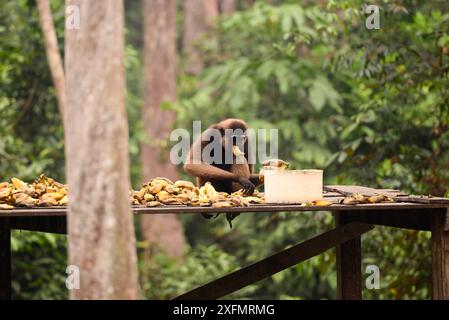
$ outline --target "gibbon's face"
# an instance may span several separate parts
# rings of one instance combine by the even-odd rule
[[[248,142],[247,131],[247,126],[244,122],[237,120],[227,120],[223,122],[225,123],[221,123],[223,130],[222,142],[223,146],[226,151],[233,151],[234,155],[238,155],[235,153],[239,153],[236,148],[237,146],[241,153],[244,149],[244,145]]]
[[[232,154],[232,156],[236,157],[244,155],[245,145],[248,139],[246,134],[247,133],[240,130],[237,130],[233,132],[229,132],[223,136],[222,141],[225,154],[226,153]]]

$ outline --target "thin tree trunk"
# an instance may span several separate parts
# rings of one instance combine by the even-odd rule
[[[207,32],[210,27],[212,22],[219,16],[219,10],[217,0],[185,0],[184,5],[185,20],[184,23],[183,49],[185,58],[185,71],[190,74],[197,75],[203,70],[203,59],[197,47],[200,39]]]
[[[67,174],[70,193],[68,216],[69,246],[69,263],[80,268],[80,289],[71,291],[71,299],[138,299],[138,290],[135,237],[128,193],[130,189],[128,147],[128,132],[125,97],[124,38],[124,16],[122,0],[68,0],[66,4],[79,6],[81,19],[80,29],[66,29],[66,64],[67,86],[66,141]]]
[[[228,14],[233,13],[236,9],[236,5],[235,0],[220,0],[220,12],[223,14]]]
[[[212,23],[219,15],[219,9],[218,0],[203,0],[204,12],[204,16],[206,23],[206,25]]]
[[[176,166],[170,162],[167,150],[163,149],[163,144],[169,136],[172,127],[176,117],[173,111],[161,109],[161,105],[164,101],[171,102],[176,99],[176,66],[177,62],[176,41],[176,0],[144,0],[144,84],[145,92],[142,113],[144,128],[148,141],[142,145],[142,178],[144,182],[156,176],[163,176],[173,180],[178,178]],[[150,247],[147,253],[162,249],[171,256],[178,258],[182,258],[185,246],[185,242],[182,225],[175,214],[168,215],[146,215],[142,217],[141,224],[143,235]]]
[[[38,9],[40,22],[44,38],[46,53],[49,66],[55,88],[59,111],[62,118],[64,118],[64,114],[66,102],[65,83],[65,79],[62,59],[59,51],[55,29],[52,16],[50,4],[49,0],[36,0]]]

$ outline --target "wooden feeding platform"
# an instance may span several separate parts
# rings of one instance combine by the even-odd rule
[[[334,204],[325,207],[290,204],[255,204],[245,207],[234,207],[220,208],[171,205],[150,208],[141,206],[132,206],[133,214],[165,214],[169,213],[188,214],[236,212],[247,214],[285,212],[324,211],[332,211],[335,221],[335,228],[320,234],[310,239],[292,246],[271,256],[247,266],[179,296],[174,299],[218,299],[249,285],[295,265],[335,247],[337,248],[337,281],[338,299],[362,299],[361,235],[367,233],[377,225],[407,229],[431,231],[433,299],[449,299],[449,199],[429,196],[411,196],[398,190],[386,189],[376,189],[359,186],[325,186],[324,198]],[[0,299],[11,299],[11,229],[17,229],[66,234],[66,223],[67,207],[52,207],[50,208],[21,208],[0,211]],[[367,196],[383,193],[395,201],[389,202],[350,205],[339,203],[349,194],[361,194]]]

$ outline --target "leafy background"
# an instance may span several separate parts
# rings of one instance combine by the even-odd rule
[[[177,111],[176,127],[191,128],[192,120],[201,120],[207,125],[226,117],[241,117],[254,128],[279,128],[280,157],[289,161],[297,168],[325,168],[325,183],[355,184],[398,189],[417,194],[449,195],[449,125],[449,2],[420,0],[374,1],[381,9],[381,30],[367,30],[365,26],[364,1],[329,1],[317,6],[313,1],[275,1],[275,5],[241,0],[237,12],[218,21],[216,27],[202,39],[200,46],[207,67],[199,76],[190,76],[180,72],[178,80],[178,102],[163,106]],[[63,131],[45,55],[35,4],[33,0],[1,1],[0,106],[0,181],[14,176],[30,181],[41,172],[64,181]],[[238,217],[231,231],[224,219],[207,221],[195,216],[182,216],[189,245],[184,263],[180,266],[162,254],[148,264],[139,258],[142,294],[144,298],[162,299],[170,297],[333,227],[333,217],[327,212],[314,213],[244,214]],[[363,269],[369,264],[378,264],[381,274],[381,290],[363,290],[363,297],[371,299],[427,299],[431,297],[430,233],[378,227],[363,238]],[[65,299],[66,237],[57,235],[14,230],[12,239],[13,261],[13,298],[18,299]],[[311,299],[336,298],[335,250],[330,251],[235,293],[232,298]],[[143,138],[140,110],[142,102],[142,52],[141,27],[142,14],[140,1],[126,1],[126,51],[128,116],[130,125],[131,178],[135,188],[140,184],[139,145]],[[64,12],[60,1],[52,1],[52,7],[62,54]],[[183,16],[179,10],[178,23],[181,36]],[[180,71],[184,65],[180,54]]]

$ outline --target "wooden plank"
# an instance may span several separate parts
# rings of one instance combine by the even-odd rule
[[[336,192],[344,195],[348,195],[356,193],[361,194],[366,196],[370,196],[381,193],[382,192],[378,189],[368,187],[352,185],[325,185],[324,189],[331,192]],[[394,195],[395,195],[401,192],[399,192],[393,193],[395,192],[388,192],[389,194]]]
[[[402,190],[394,189],[390,189],[386,188],[388,189],[375,189],[380,192],[391,193],[402,194],[406,195],[408,194],[401,191]]]
[[[361,239],[359,235],[337,246],[337,299],[354,300],[362,300],[362,287],[361,264]],[[336,225],[336,227],[343,227],[350,224],[351,220],[346,216],[344,211],[334,213]]]
[[[444,204],[427,204],[405,203],[378,203],[374,204],[364,204],[352,205],[334,204],[330,206],[319,207],[317,206],[305,206],[294,204],[268,204],[252,205],[248,207],[236,207],[224,208],[200,207],[178,206],[168,206],[152,208],[143,207],[132,207],[133,212],[137,214],[166,213],[210,213],[233,212],[270,212],[293,211],[301,212],[302,211],[325,211],[348,210],[353,210],[357,211],[364,210],[392,210],[417,209],[440,208],[444,208],[448,206]]]
[[[417,195],[410,195],[406,196],[400,196],[392,197],[393,200],[397,202],[410,202],[414,203],[433,204],[449,204],[449,198],[436,197]]]
[[[445,231],[445,224],[449,210],[435,210],[434,212],[432,224],[432,267],[433,289],[433,299],[440,299],[449,300],[449,231]]]
[[[67,212],[67,208],[63,207],[65,208],[16,208],[9,210],[0,210],[0,218],[5,217],[21,216],[22,217],[28,216],[29,217],[36,216],[40,217],[45,216],[66,216]]]
[[[428,204],[406,203],[377,203],[375,204],[364,204],[352,205],[334,204],[330,206],[319,207],[317,206],[305,206],[294,204],[266,204],[252,205],[248,207],[236,207],[224,208],[200,207],[178,206],[169,206],[152,208],[140,207],[133,207],[132,209],[135,214],[170,213],[185,213],[189,214],[206,213],[213,213],[236,212],[242,213],[249,212],[289,212],[318,211],[328,211],[353,210],[357,211],[366,210],[390,210],[393,214],[395,210],[416,209],[445,208],[449,206],[445,204]]]
[[[355,222],[329,231],[273,255],[251,265],[238,270],[186,293],[175,298],[177,300],[206,299],[218,299],[242,288],[288,268],[317,255],[337,245],[354,238],[358,238],[362,234],[374,228],[371,225]]]
[[[252,212],[280,212],[284,211],[288,212],[317,211],[338,211],[342,210],[346,211],[353,210],[357,211],[364,210],[390,210],[393,214],[395,210],[415,209],[417,210],[435,208],[448,208],[449,204],[441,203],[429,203],[425,204],[400,202],[402,203],[387,203],[365,204],[352,205],[334,204],[330,206],[319,207],[315,206],[304,206],[297,204],[255,204],[248,207],[239,207],[221,208],[203,207],[181,206],[169,205],[160,207],[150,208],[143,206],[133,206],[132,210],[134,214],[159,214],[170,213],[189,214],[212,213],[239,212],[237,213]],[[0,210],[0,218],[4,217],[51,216],[65,216],[67,208],[20,208],[22,209]]]
[[[385,192],[385,189],[376,189],[367,187],[346,185],[332,185],[330,186],[325,186],[324,189],[330,192],[337,192],[343,195],[360,194],[367,196],[371,196],[377,194],[385,194],[392,198],[394,201],[399,202],[424,203],[422,204],[449,204],[449,198],[437,197],[432,196],[414,195],[410,195],[400,192],[391,191]]]
[[[0,300],[7,300],[11,299],[11,239],[10,218],[4,218],[0,220]]]
[[[33,231],[53,233],[60,234],[67,234],[66,216],[41,216],[43,217],[36,216],[33,217],[11,217],[11,229],[15,229]]]
[[[331,198],[336,197],[343,198],[341,193],[335,192],[323,192],[323,198]]]

